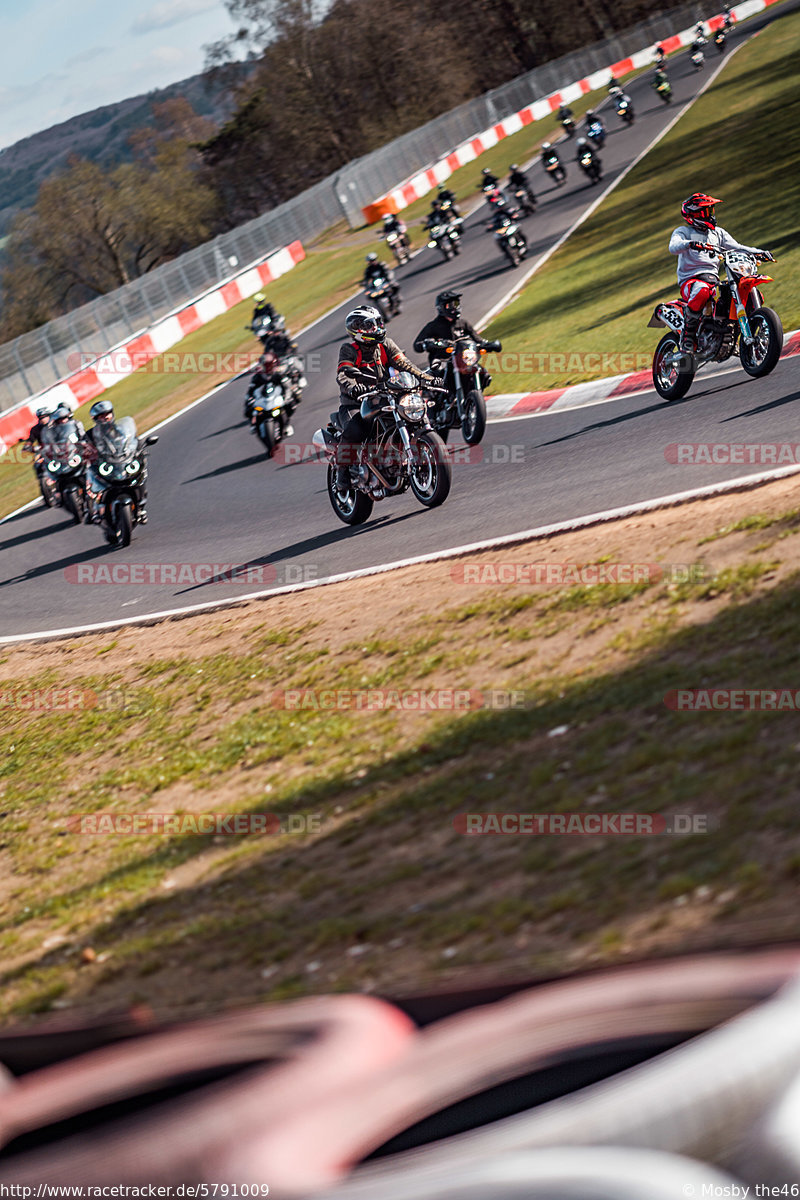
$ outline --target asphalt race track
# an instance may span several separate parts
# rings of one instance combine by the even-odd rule
[[[340,523],[329,506],[323,465],[310,461],[267,461],[258,442],[241,419],[246,379],[234,381],[164,427],[150,457],[149,524],[138,529],[128,550],[109,550],[97,528],[72,526],[60,510],[31,509],[7,519],[0,529],[0,636],[78,626],[184,607],[426,554],[758,472],[761,465],[676,465],[668,448],[675,443],[783,443],[797,438],[793,403],[800,398],[800,363],[791,358],[764,381],[752,380],[737,366],[715,379],[700,377],[685,401],[667,405],[654,391],[583,409],[491,422],[474,461],[464,461],[460,437],[450,438],[455,455],[452,492],[444,506],[428,512],[409,494],[377,503],[368,524],[353,530]],[[403,314],[388,327],[392,337],[408,350],[421,325],[434,314],[433,296],[447,285],[463,289],[465,314],[475,321],[512,287],[514,275],[482,225],[487,212],[482,205],[466,221],[461,256],[445,264],[438,251],[425,249],[397,273],[404,302]],[[606,104],[602,112],[610,133],[603,151],[604,186],[617,176],[704,83],[719,57],[709,43],[704,71],[695,72],[685,51],[668,64],[674,103],[665,107],[649,85],[650,71],[629,87],[636,109],[635,125],[624,128]],[[337,403],[334,375],[347,305],[317,323],[299,340],[310,380],[286,451],[297,456]],[[525,220],[530,264],[566,230],[598,194],[575,165],[569,143],[563,156],[569,172],[565,187],[553,188],[537,161],[528,174],[540,200],[536,215]],[[102,564],[249,564],[253,568],[241,583],[165,582],[161,570],[152,572],[155,582],[86,583],[90,568]],[[772,18],[765,13],[729,38],[729,46]],[[530,328],[530,350],[545,350]],[[758,239],[758,231],[741,230],[740,237]]]

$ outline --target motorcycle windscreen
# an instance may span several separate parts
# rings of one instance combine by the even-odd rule
[[[107,424],[97,423],[93,428],[92,435],[100,457],[109,463],[120,463],[135,455],[138,445],[138,441],[135,423],[132,417],[122,417],[115,421]]]
[[[406,392],[409,391],[416,391],[419,387],[419,380],[408,371],[400,371],[390,366],[389,370],[387,384],[394,390]]]
[[[42,432],[42,446],[51,457],[62,458],[69,457],[76,452],[80,438],[76,422],[72,419],[55,425],[46,427]]]

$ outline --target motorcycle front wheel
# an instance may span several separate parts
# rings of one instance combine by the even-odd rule
[[[752,346],[740,341],[740,360],[745,371],[752,377],[763,377],[770,373],[778,363],[783,345],[783,327],[779,316],[772,308],[762,307],[749,314],[748,319],[754,339]]]
[[[52,488],[48,488],[45,484],[43,478],[39,478],[39,483],[40,491],[45,507],[52,508],[54,504],[54,500]]]
[[[679,336],[672,332],[664,335],[658,345],[653,358],[652,375],[655,389],[662,398],[669,401],[681,399],[688,391],[695,375],[694,366],[689,367],[681,365],[685,358],[677,362],[666,362],[672,356],[680,354]]]
[[[116,537],[116,544],[121,547],[126,547],[130,545],[132,535],[133,521],[131,507],[130,503],[122,502],[117,505],[114,517],[114,530]]]
[[[276,441],[272,425],[272,420],[269,418],[265,418],[258,422],[257,429],[258,435],[261,441],[264,446],[267,458],[271,458]]]
[[[449,494],[452,480],[452,469],[442,439],[434,432],[419,433],[413,441],[414,456],[409,479],[412,492],[418,501],[428,509],[443,504]]]
[[[462,436],[466,444],[471,445],[478,444],[483,438],[486,426],[487,415],[485,399],[481,392],[476,389],[467,394],[464,409],[464,416],[461,427]]]
[[[364,523],[371,515],[374,505],[374,500],[369,496],[355,489],[351,484],[346,491],[338,492],[336,485],[336,468],[329,463],[327,478],[327,488],[331,504],[336,515],[343,523],[354,526]]]
[[[83,506],[80,493],[73,488],[69,488],[64,492],[63,501],[65,507],[72,517],[74,524],[82,524],[83,520]]]

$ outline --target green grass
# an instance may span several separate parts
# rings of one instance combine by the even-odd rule
[[[800,102],[795,69],[800,43],[800,15],[788,14],[768,27],[731,59],[713,85],[534,277],[518,298],[492,323],[487,335],[503,340],[505,353],[542,355],[527,368],[493,371],[495,391],[518,391],[577,383],[598,376],[648,366],[659,334],[646,328],[654,305],[676,294],[675,260],[666,250],[671,231],[679,222],[680,202],[691,192],[701,188],[725,199],[717,213],[720,223],[741,241],[773,250],[778,262],[770,269],[777,282],[764,286],[766,302],[777,309],[787,330],[800,325],[800,235],[795,218],[800,204]],[[584,364],[580,356],[626,355],[620,366]],[[766,134],[772,128],[784,130],[779,139]]]

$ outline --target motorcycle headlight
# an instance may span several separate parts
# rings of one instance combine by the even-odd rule
[[[50,460],[47,465],[49,470],[54,473],[58,472],[62,466],[58,460]]]
[[[106,477],[112,474],[113,470],[112,464],[106,463],[100,463],[98,467],[98,473],[102,476]]]
[[[72,455],[69,460],[69,467],[74,468],[78,467],[81,463],[81,457],[78,455]]]
[[[126,465],[125,471],[130,475],[134,475],[138,472],[140,468],[140,464],[139,460],[135,459]]]
[[[471,347],[466,347],[461,352],[461,357],[462,361],[465,366],[472,366],[477,362],[478,358],[477,351]]]
[[[421,396],[417,393],[406,393],[401,396],[398,402],[398,406],[402,416],[408,420],[413,421],[417,421],[421,420],[425,412],[426,405]]]
[[[279,416],[281,411],[280,407],[277,407],[272,409],[272,416],[275,417]]]

